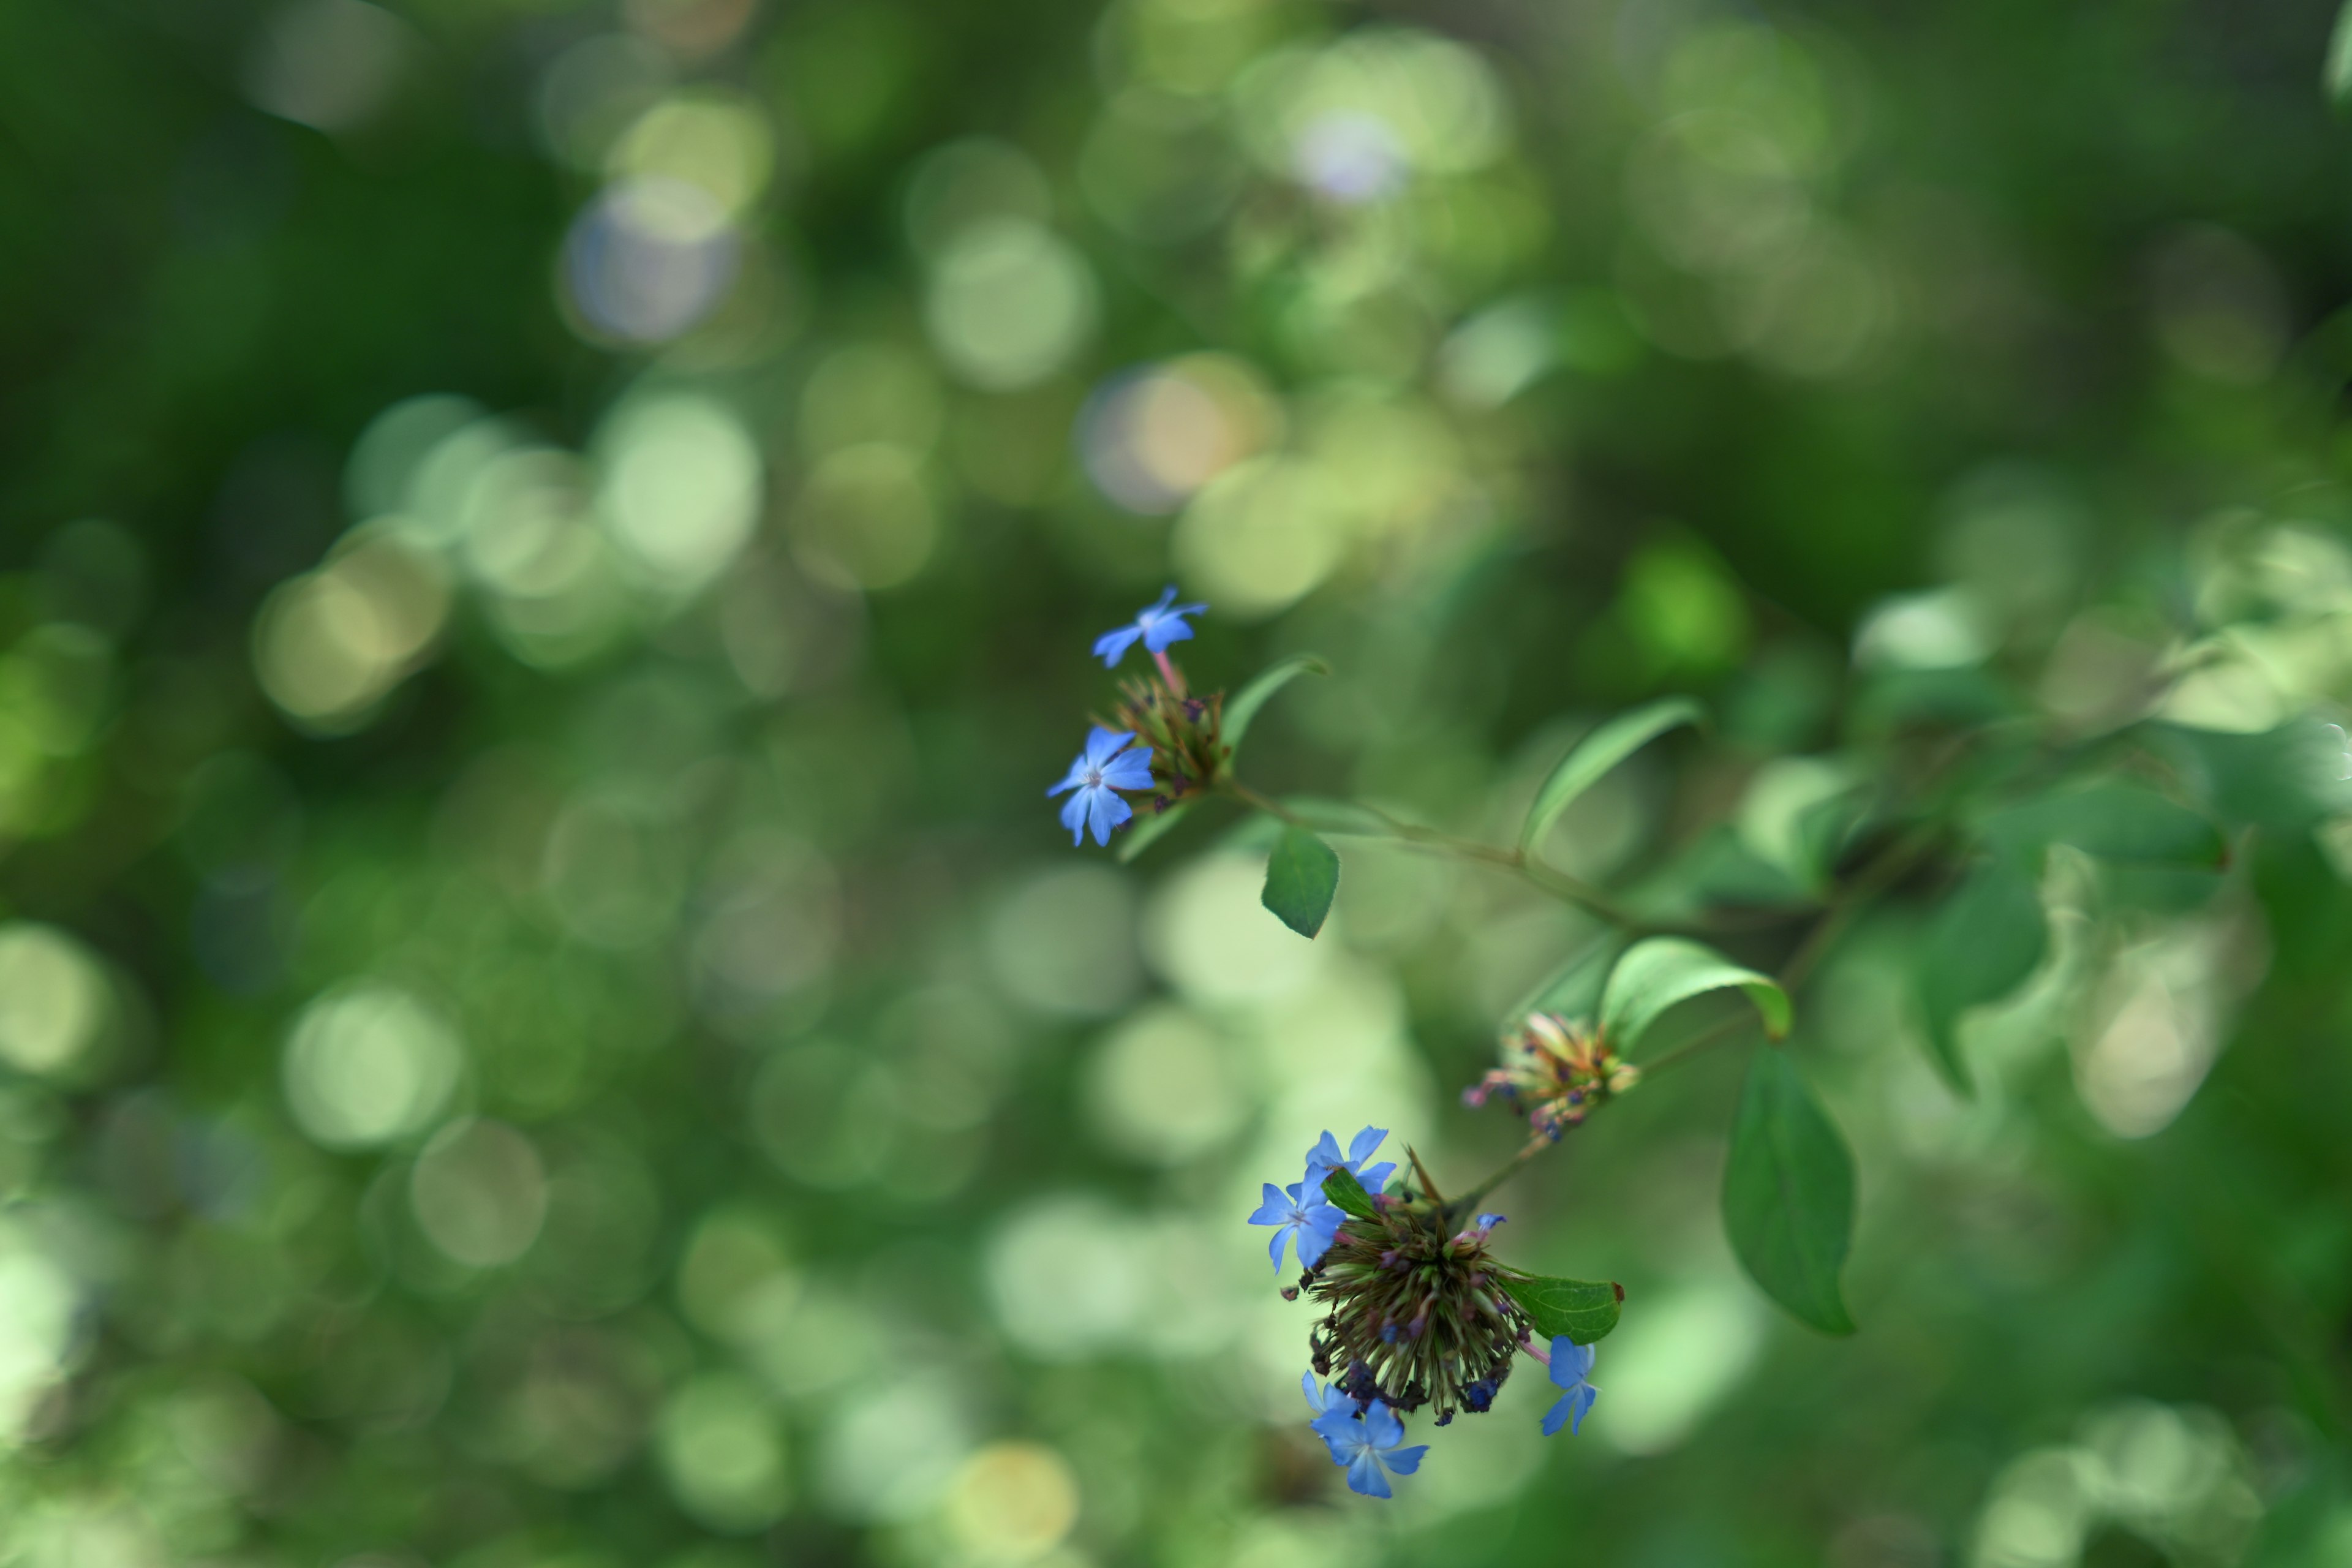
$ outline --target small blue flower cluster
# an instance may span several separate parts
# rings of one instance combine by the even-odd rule
[[[1091,829],[1098,845],[1108,846],[1112,831],[1131,819],[1134,810],[1117,791],[1150,792],[1155,788],[1150,746],[1136,747],[1136,733],[1096,726],[1065,779],[1046,791],[1048,797],[1074,791],[1060,811],[1061,825],[1071,831],[1076,847]],[[1173,643],[1192,637],[1195,632],[1184,617],[1205,611],[1205,604],[1174,605],[1176,589],[1171,584],[1156,603],[1139,611],[1134,622],[1106,633],[1096,640],[1092,651],[1112,668],[1139,640],[1165,668],[1164,650]]]
[[[1366,1126],[1353,1140],[1344,1159],[1332,1134],[1327,1130],[1307,1155],[1306,1173],[1301,1182],[1281,1188],[1271,1183],[1264,1184],[1262,1205],[1249,1217],[1249,1224],[1277,1226],[1269,1247],[1274,1268],[1279,1275],[1286,1242],[1292,1244],[1299,1268],[1312,1268],[1329,1248],[1346,1215],[1324,1196],[1323,1181],[1335,1169],[1347,1169],[1370,1192],[1378,1192],[1396,1169],[1393,1162],[1364,1166],[1387,1136],[1386,1131]]]
[[[1393,1496],[1387,1476],[1414,1474],[1428,1449],[1426,1445],[1403,1447],[1404,1430],[1402,1419],[1378,1399],[1362,1405],[1336,1381],[1327,1388],[1318,1388],[1313,1373],[1303,1373],[1302,1385],[1310,1407],[1317,1412],[1308,1425],[1326,1442],[1334,1462],[1346,1469],[1349,1489],[1360,1494],[1382,1498]]]
[[[1365,1496],[1392,1497],[1390,1478],[1417,1472],[1428,1446],[1404,1446],[1404,1421],[1384,1397],[1370,1368],[1360,1362],[1322,1385],[1312,1370],[1302,1377],[1302,1389],[1311,1410],[1310,1429],[1325,1441],[1333,1461],[1346,1471],[1349,1489]],[[1269,1251],[1278,1275],[1286,1245],[1311,1282],[1349,1217],[1324,1195],[1323,1182],[1334,1170],[1348,1169],[1369,1194],[1379,1194],[1397,1167],[1393,1163],[1369,1163],[1388,1135],[1382,1129],[1366,1127],[1351,1141],[1344,1155],[1328,1130],[1308,1152],[1303,1179],[1286,1187],[1264,1183],[1262,1203],[1248,1223],[1275,1227]],[[1551,1383],[1564,1392],[1541,1422],[1544,1435],[1553,1436],[1564,1426],[1575,1434],[1598,1394],[1588,1380],[1596,1360],[1594,1350],[1560,1334],[1541,1349],[1530,1336],[1517,1341],[1517,1350],[1548,1365]],[[1488,1410],[1507,1367],[1461,1388],[1461,1405],[1475,1414]],[[1504,1215],[1482,1212],[1456,1241],[1479,1247]],[[1375,1205],[1395,1205],[1394,1195],[1375,1195]],[[1317,1371],[1326,1370],[1325,1355],[1318,1350]]]

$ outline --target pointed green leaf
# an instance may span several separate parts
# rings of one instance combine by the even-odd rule
[[[1373,1219],[1377,1213],[1370,1195],[1354,1174],[1343,1167],[1333,1169],[1324,1180],[1322,1190],[1328,1201],[1346,1214],[1360,1219]]]
[[[1688,698],[1670,698],[1628,711],[1601,724],[1576,744],[1546,778],[1524,822],[1517,843],[1521,853],[1532,856],[1559,816],[1580,795],[1622,761],[1656,736],[1680,724],[1701,724],[1705,718],[1704,709]]]
[[[1995,856],[1980,861],[1944,905],[1925,935],[1917,955],[1916,977],[1931,1055],[1941,1074],[1958,1094],[1971,1093],[1971,1074],[1958,1050],[1958,1024],[1968,1008],[2003,998],[2017,989],[2041,963],[2046,944],[2046,921],[2036,886],[2011,858]]]
[[[1736,988],[1745,991],[1759,1010],[1768,1034],[1777,1040],[1787,1034],[1792,1019],[1788,995],[1770,977],[1736,964],[1703,944],[1682,938],[1654,936],[1635,944],[1619,959],[1601,994],[1600,1017],[1602,1037],[1622,1055],[1631,1056],[1655,1020],[1678,1003],[1711,991]]]
[[[1118,861],[1130,864],[1157,840],[1171,831],[1191,809],[1194,802],[1189,799],[1175,804],[1165,810],[1148,815],[1139,812],[1134,825],[1126,835],[1117,853]]]
[[[1762,860],[1787,874],[1791,880],[1816,897],[1828,887],[1836,858],[1868,819],[1871,779],[1864,770],[1845,757],[1784,757],[1767,763],[1750,778],[1738,811],[1737,828],[1740,843]]]
[[[1329,674],[1329,668],[1324,660],[1313,655],[1299,655],[1281,659],[1260,673],[1223,706],[1220,731],[1224,744],[1235,754],[1258,712],[1279,689],[1301,673]]]
[[[2352,0],[2347,0],[2347,4],[2338,10],[2326,55],[2323,74],[2323,86],[2329,102],[2340,111],[2352,108]]]
[[[1979,828],[1986,842],[2034,860],[2052,844],[2064,843],[2102,860],[2129,864],[2218,867],[2226,856],[2226,843],[2219,828],[2202,814],[2137,783],[2111,779],[2010,808],[1985,819]]]
[[[1548,1340],[1563,1334],[1578,1344],[1591,1344],[1609,1334],[1618,1323],[1623,1294],[1622,1287],[1612,1282],[1591,1282],[1556,1278],[1507,1273],[1496,1276],[1499,1285],[1528,1315],[1538,1337]]]
[[[2139,732],[2192,784],[2199,795],[2227,820],[2300,833],[2344,811],[2343,736],[2317,713],[2307,713],[2261,733],[2231,733],[2159,723],[2143,725]]]
[[[1841,1295],[1840,1274],[1850,1246],[1855,1205],[1852,1157],[1838,1130],[1814,1099],[1787,1052],[1765,1047],[1755,1050],[1735,1120],[1722,1194],[1727,1236],[1742,1264],[1759,1287],[1799,1320],[1828,1334],[1850,1334],[1854,1326]]]
[[[1336,853],[1317,836],[1294,826],[1284,831],[1269,857],[1261,902],[1296,932],[1311,939],[1320,931],[1335,896],[1340,866]]]

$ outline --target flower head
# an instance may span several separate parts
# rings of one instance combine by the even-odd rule
[[[1098,844],[1108,846],[1111,831],[1132,817],[1132,810],[1115,790],[1150,790],[1153,786],[1149,752],[1132,748],[1134,734],[1096,727],[1064,780],[1045,792],[1049,798],[1065,791],[1075,791],[1059,814],[1062,825],[1072,831],[1074,846],[1083,842],[1086,830],[1091,826]]]
[[[1374,1400],[1358,1415],[1351,1407],[1328,1409],[1310,1423],[1311,1428],[1325,1440],[1334,1461],[1347,1469],[1349,1489],[1360,1494],[1382,1498],[1393,1496],[1387,1474],[1414,1474],[1427,1450],[1426,1446],[1402,1447],[1405,1434],[1402,1421],[1387,1405]]]
[[[1508,1273],[1488,1252],[1489,1222],[1456,1228],[1442,1205],[1409,1191],[1378,1198],[1371,1216],[1347,1218],[1308,1274],[1303,1289],[1327,1313],[1309,1332],[1311,1364],[1362,1404],[1378,1402],[1402,1413],[1430,1406],[1441,1426],[1458,1409],[1483,1410],[1507,1375],[1530,1324],[1503,1282]]]
[[[1542,1433],[1549,1437],[1566,1425],[1574,1436],[1580,1426],[1581,1418],[1594,1402],[1598,1392],[1587,1380],[1597,1358],[1593,1346],[1578,1344],[1563,1334],[1553,1338],[1549,1354],[1549,1375],[1553,1384],[1566,1391],[1542,1419]]]
[[[1333,1134],[1327,1129],[1317,1144],[1307,1153],[1307,1180],[1319,1191],[1324,1178],[1336,1169],[1347,1169],[1369,1193],[1379,1193],[1397,1168],[1394,1163],[1384,1163],[1366,1168],[1365,1162],[1376,1152],[1387,1135],[1387,1131],[1367,1126],[1352,1139],[1347,1153],[1343,1158]]]
[[[1093,652],[1109,668],[1115,668],[1127,651],[1139,639],[1152,654],[1161,653],[1172,643],[1192,638],[1195,633],[1184,617],[1205,611],[1206,604],[1173,605],[1177,590],[1172,584],[1167,587],[1158,601],[1139,611],[1134,622],[1103,634],[1094,644]]]
[[[1545,1141],[1557,1141],[1567,1129],[1582,1121],[1593,1105],[1633,1087],[1640,1070],[1621,1059],[1591,1026],[1549,1014],[1533,1013],[1502,1040],[1503,1064],[1463,1093],[1465,1103],[1481,1107],[1490,1095],[1498,1094],[1528,1120],[1531,1134]]]
[[[1281,1189],[1270,1183],[1264,1184],[1262,1205],[1249,1216],[1248,1224],[1277,1226],[1268,1247],[1275,1269],[1280,1273],[1286,1242],[1294,1244],[1298,1266],[1303,1269],[1313,1268],[1327,1252],[1347,1215],[1323,1197],[1318,1182],[1311,1190],[1304,1181]]]

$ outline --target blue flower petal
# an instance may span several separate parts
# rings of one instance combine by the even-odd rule
[[[1310,1423],[1311,1427],[1330,1418],[1352,1419],[1355,1413],[1355,1402],[1334,1382],[1327,1387],[1318,1387],[1312,1372],[1302,1375],[1302,1387],[1310,1406],[1317,1414]]]
[[[1385,1499],[1392,1497],[1393,1492],[1377,1458],[1368,1449],[1356,1456],[1348,1465],[1348,1482],[1349,1489],[1360,1494]]]
[[[1088,760],[1083,750],[1080,754],[1075,759],[1064,779],[1045,791],[1048,798],[1070,789],[1076,788],[1082,784],[1088,771]]]
[[[1149,651],[1156,654],[1162,652],[1175,641],[1191,639],[1194,635],[1193,628],[1175,612],[1155,620],[1144,635],[1144,643]]]
[[[1084,755],[1088,766],[1100,770],[1112,757],[1135,739],[1132,731],[1118,731],[1097,726],[1091,731],[1086,742]]]
[[[1310,1422],[1310,1429],[1324,1440],[1334,1463],[1345,1468],[1363,1449],[1360,1423],[1347,1411],[1334,1410]]]
[[[1126,801],[1108,788],[1097,787],[1083,791],[1072,799],[1085,798],[1088,800],[1088,825],[1092,829],[1098,844],[1108,847],[1112,830],[1132,818],[1132,810]]]
[[[1578,1344],[1566,1335],[1554,1336],[1550,1349],[1549,1380],[1561,1388],[1572,1388],[1585,1381],[1595,1364],[1597,1353],[1593,1346]]]
[[[1115,668],[1127,651],[1145,635],[1141,627],[1130,625],[1105,633],[1093,645],[1093,655],[1101,658],[1107,668]]]
[[[1082,791],[1074,795],[1065,803],[1060,811],[1060,819],[1063,826],[1072,831],[1074,847],[1083,842],[1088,792]]]
[[[1247,1223],[1254,1225],[1276,1225],[1286,1223],[1292,1206],[1275,1184],[1263,1184],[1263,1196],[1260,1207],[1249,1216]]]
[[[1427,1445],[1419,1445],[1407,1447],[1399,1447],[1384,1454],[1381,1458],[1390,1470],[1400,1475],[1409,1475],[1416,1472],[1428,1449]]]
[[[1326,1223],[1318,1218],[1308,1218],[1300,1224],[1296,1239],[1299,1264],[1302,1268],[1313,1268],[1329,1250],[1335,1241],[1339,1224],[1337,1220]]]
[[[1588,1385],[1580,1385],[1567,1393],[1551,1406],[1543,1420],[1541,1431],[1545,1436],[1555,1436],[1563,1426],[1569,1426],[1573,1436],[1580,1430],[1582,1416],[1591,1407],[1598,1392]]]
[[[1130,749],[1113,757],[1101,772],[1104,784],[1115,789],[1140,791],[1154,788],[1150,752],[1139,747]]]

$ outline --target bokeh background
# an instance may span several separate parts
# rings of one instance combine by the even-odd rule
[[[2203,649],[2161,712],[2199,731],[2258,732],[2352,691],[2342,391],[2352,363],[2352,139],[2322,92],[2327,5],[1783,3],[735,0],[97,0],[0,8],[0,1561],[15,1568],[754,1568],[761,1564],[1822,1564],[2352,1563],[2344,1461],[2352,1220],[2344,984],[2352,840],[2319,805],[2273,810],[2215,908],[2095,942],[2055,893],[2056,959],[2021,1004],[1972,1027],[1984,1088],[1961,1102],[1928,1069],[1901,977],[1918,921],[1899,900],[1862,929],[1809,994],[1800,1048],[1863,1163],[1851,1342],[1780,1318],[1737,1274],[1714,1212],[1736,1054],[1658,1079],[1504,1195],[1513,1257],[1628,1289],[1583,1436],[1542,1441],[1538,1378],[1449,1430],[1393,1505],[1349,1497],[1302,1423],[1307,1309],[1281,1303],[1245,1213],[1320,1130],[1378,1122],[1465,1179],[1516,1140],[1456,1106],[1507,1006],[1581,931],[1524,888],[1419,856],[1351,846],[1333,926],[1310,945],[1257,910],[1255,866],[1205,815],[1131,866],[1063,840],[1045,797],[1109,689],[1086,646],[1173,581],[1213,607],[1185,662],[1211,688],[1299,649],[1330,659],[1260,721],[1248,766],[1266,787],[1365,793],[1459,830],[1505,836],[1545,765],[1610,706],[1670,689],[1706,696],[1718,730],[1622,771],[1570,814],[1554,858],[1608,878],[1738,805],[1763,763],[1865,747],[1872,670],[1975,670],[2062,732],[2131,716],[2168,649]]]

